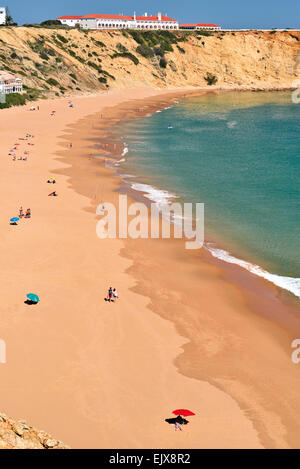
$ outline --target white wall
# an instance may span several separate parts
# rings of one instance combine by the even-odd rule
[[[66,26],[75,27],[76,24],[80,24],[81,22],[81,20],[77,19],[60,19],[61,24]]]
[[[145,16],[145,20],[137,20],[105,19],[84,19],[80,20],[81,26],[85,29],[124,29],[128,28],[133,29],[144,29],[148,30],[163,29],[169,29],[173,30],[179,28],[178,22],[170,21],[171,22],[161,21],[149,21]]]
[[[0,7],[0,24],[5,24],[7,15],[7,11],[6,7]]]

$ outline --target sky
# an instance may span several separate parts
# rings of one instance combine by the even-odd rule
[[[135,11],[140,15],[145,13],[152,14],[162,13],[176,19],[181,23],[196,22],[204,22],[216,23],[225,28],[289,28],[300,29],[300,0],[252,0],[248,1],[236,0],[207,0],[203,1],[195,0],[175,1],[167,0],[120,0],[112,0],[104,4],[98,0],[53,0],[46,2],[31,0],[4,0],[2,6],[7,6],[14,20],[20,25],[27,23],[39,23],[45,20],[68,14],[78,15],[92,13],[117,14],[122,13],[131,15]],[[0,0],[0,7],[3,1]]]

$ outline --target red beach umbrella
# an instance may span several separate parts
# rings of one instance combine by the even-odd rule
[[[174,410],[172,413],[176,415],[187,416],[192,416],[196,414],[191,411],[187,409],[176,409],[178,410]]]

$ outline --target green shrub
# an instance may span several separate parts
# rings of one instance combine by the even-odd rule
[[[110,78],[114,80],[115,80],[115,77],[110,74],[110,73],[106,71],[101,69],[100,71],[99,69],[99,74],[101,74]]]
[[[63,36],[59,34],[57,34],[57,36],[58,40],[65,44],[68,42],[68,39]]]
[[[198,32],[197,30],[197,34],[201,34],[203,36],[208,36],[206,37],[211,36],[213,35],[213,32],[208,30],[201,30]]]
[[[39,54],[42,59],[48,61],[49,59],[48,55],[44,52],[42,52]]]
[[[167,64],[167,61],[165,57],[161,57],[159,64],[161,68],[166,68]]]
[[[154,50],[155,55],[162,57],[164,57],[164,50],[163,52],[162,48],[158,47],[157,46]]]
[[[100,83],[105,83],[106,85],[107,81],[107,78],[105,77],[99,77],[98,80]]]
[[[103,43],[104,42],[98,41],[94,39],[94,43],[98,46],[103,48],[107,46]]]
[[[69,73],[69,76],[73,78],[75,80],[77,80],[77,76],[73,73]]]
[[[33,88],[29,88],[29,86],[26,90],[26,96],[25,94],[26,99],[30,101],[34,101],[40,98],[41,92],[43,91]],[[43,85],[43,88],[47,90],[50,89],[45,85]],[[23,88],[25,88],[24,86],[23,84]]]
[[[6,102],[4,103],[0,103],[0,109],[7,108],[14,106],[18,106],[25,105],[26,103],[26,99],[24,95],[17,93],[6,94]]]
[[[51,77],[45,81],[47,82],[47,83],[52,86],[58,86],[59,84],[57,80]]]
[[[47,20],[42,22],[39,24],[42,26],[61,26],[61,22],[58,20]]]
[[[211,73],[207,73],[206,77],[204,77],[205,80],[209,86],[216,84],[218,80],[216,76]]]
[[[114,53],[111,57],[112,59],[121,57],[130,59],[136,66],[137,64],[138,66],[139,62],[138,58],[133,55],[132,53],[128,52],[125,52],[121,53]]]
[[[119,52],[127,52],[127,48],[123,45],[120,43],[118,43],[116,47],[117,48]]]
[[[45,48],[44,51],[45,53],[51,56],[55,56],[56,54],[56,53],[53,49],[47,48]]]
[[[184,54],[185,53],[185,49],[181,47],[177,44],[177,47],[180,52]]]
[[[138,53],[144,57],[147,58],[151,58],[155,55],[153,49],[147,45],[141,44],[137,46],[136,51]]]
[[[86,63],[91,67],[97,70],[101,69],[101,67],[93,62],[89,61]]]

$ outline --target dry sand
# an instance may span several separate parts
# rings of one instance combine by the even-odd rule
[[[202,252],[197,254],[185,251],[180,240],[100,240],[96,235],[96,205],[103,201],[117,201],[119,179],[112,177],[113,171],[102,166],[91,154],[95,154],[94,139],[102,137],[106,143],[108,128],[121,117],[129,118],[170,102],[186,91],[169,93],[148,89],[105,92],[101,95],[73,99],[74,109],[69,108],[66,99],[39,102],[40,111],[31,112],[26,108],[2,110],[0,114],[0,190],[2,209],[0,220],[1,250],[1,337],[7,343],[7,364],[0,364],[1,410],[15,418],[23,418],[74,448],[230,448],[299,447],[299,426],[296,419],[300,409],[298,394],[300,380],[299,369],[291,360],[290,340],[300,336],[297,305],[287,304],[276,289],[238,269],[230,269],[216,262]],[[182,432],[177,432],[163,421],[178,407],[191,408],[196,414]],[[33,135],[28,162],[12,161],[6,151],[28,132]],[[9,219],[17,214],[20,206],[32,209],[32,219],[19,221],[18,226],[9,226]],[[112,305],[103,301],[109,286],[116,286],[121,299]],[[28,292],[37,293],[42,301],[37,305],[29,306],[24,303]],[[46,184],[47,177],[57,176],[57,185]],[[46,196],[53,190],[59,194],[56,198]],[[56,117],[49,117],[54,108]]]

